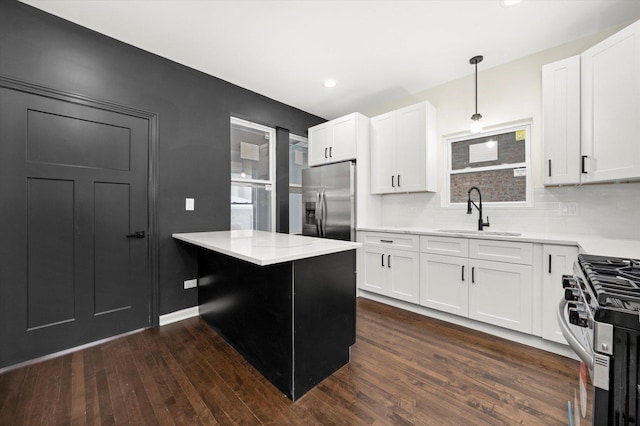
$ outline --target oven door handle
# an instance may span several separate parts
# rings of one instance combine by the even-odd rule
[[[562,299],[558,307],[557,316],[557,321],[563,336],[567,341],[569,345],[575,352],[579,358],[583,361],[590,372],[593,372],[594,360],[593,352],[589,349],[584,347],[580,340],[575,335],[571,330],[564,315],[568,301]]]

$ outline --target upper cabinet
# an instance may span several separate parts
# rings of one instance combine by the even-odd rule
[[[369,124],[369,119],[363,115],[358,113],[353,113],[342,117],[329,121],[313,127],[309,128],[308,139],[308,160],[309,166],[314,166],[343,161],[356,159],[357,155],[358,138],[366,138],[368,132],[366,131]]]
[[[580,55],[545,65],[542,69],[543,113],[544,167],[545,167],[544,180],[545,185],[570,184],[580,184]]]
[[[640,145],[636,140],[640,130],[640,42],[640,20],[577,56],[546,65],[542,68],[544,159],[544,181],[545,185],[570,184],[635,179],[640,178]]]
[[[582,88],[582,141],[581,145],[584,167],[582,182],[592,182],[636,178],[640,177],[640,144],[637,139],[640,134],[640,20],[584,52],[581,56]]]
[[[427,101],[371,118],[371,194],[378,194],[404,192],[437,191],[437,174],[436,109]]]

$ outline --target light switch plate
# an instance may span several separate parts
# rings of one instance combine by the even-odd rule
[[[195,202],[194,198],[185,198],[185,210],[188,211],[194,211],[195,209]]]
[[[188,289],[197,287],[198,281],[197,279],[192,279],[188,280],[185,280],[184,283],[184,289]]]
[[[578,216],[579,212],[579,206],[577,202],[569,202],[567,203],[561,203],[560,206],[560,215],[563,216]]]

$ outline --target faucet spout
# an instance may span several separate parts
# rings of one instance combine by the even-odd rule
[[[483,230],[483,227],[489,227],[490,225],[488,216],[486,222],[483,221],[482,216],[482,197],[481,192],[479,188],[473,185],[468,191],[467,214],[472,214],[472,205],[476,207],[479,212],[478,226],[478,230],[481,231]],[[474,189],[478,194],[479,201],[477,205],[471,198],[471,193]]]

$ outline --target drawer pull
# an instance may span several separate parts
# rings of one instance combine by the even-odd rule
[[[381,239],[380,242],[385,243],[393,243],[393,240],[387,240]]]

